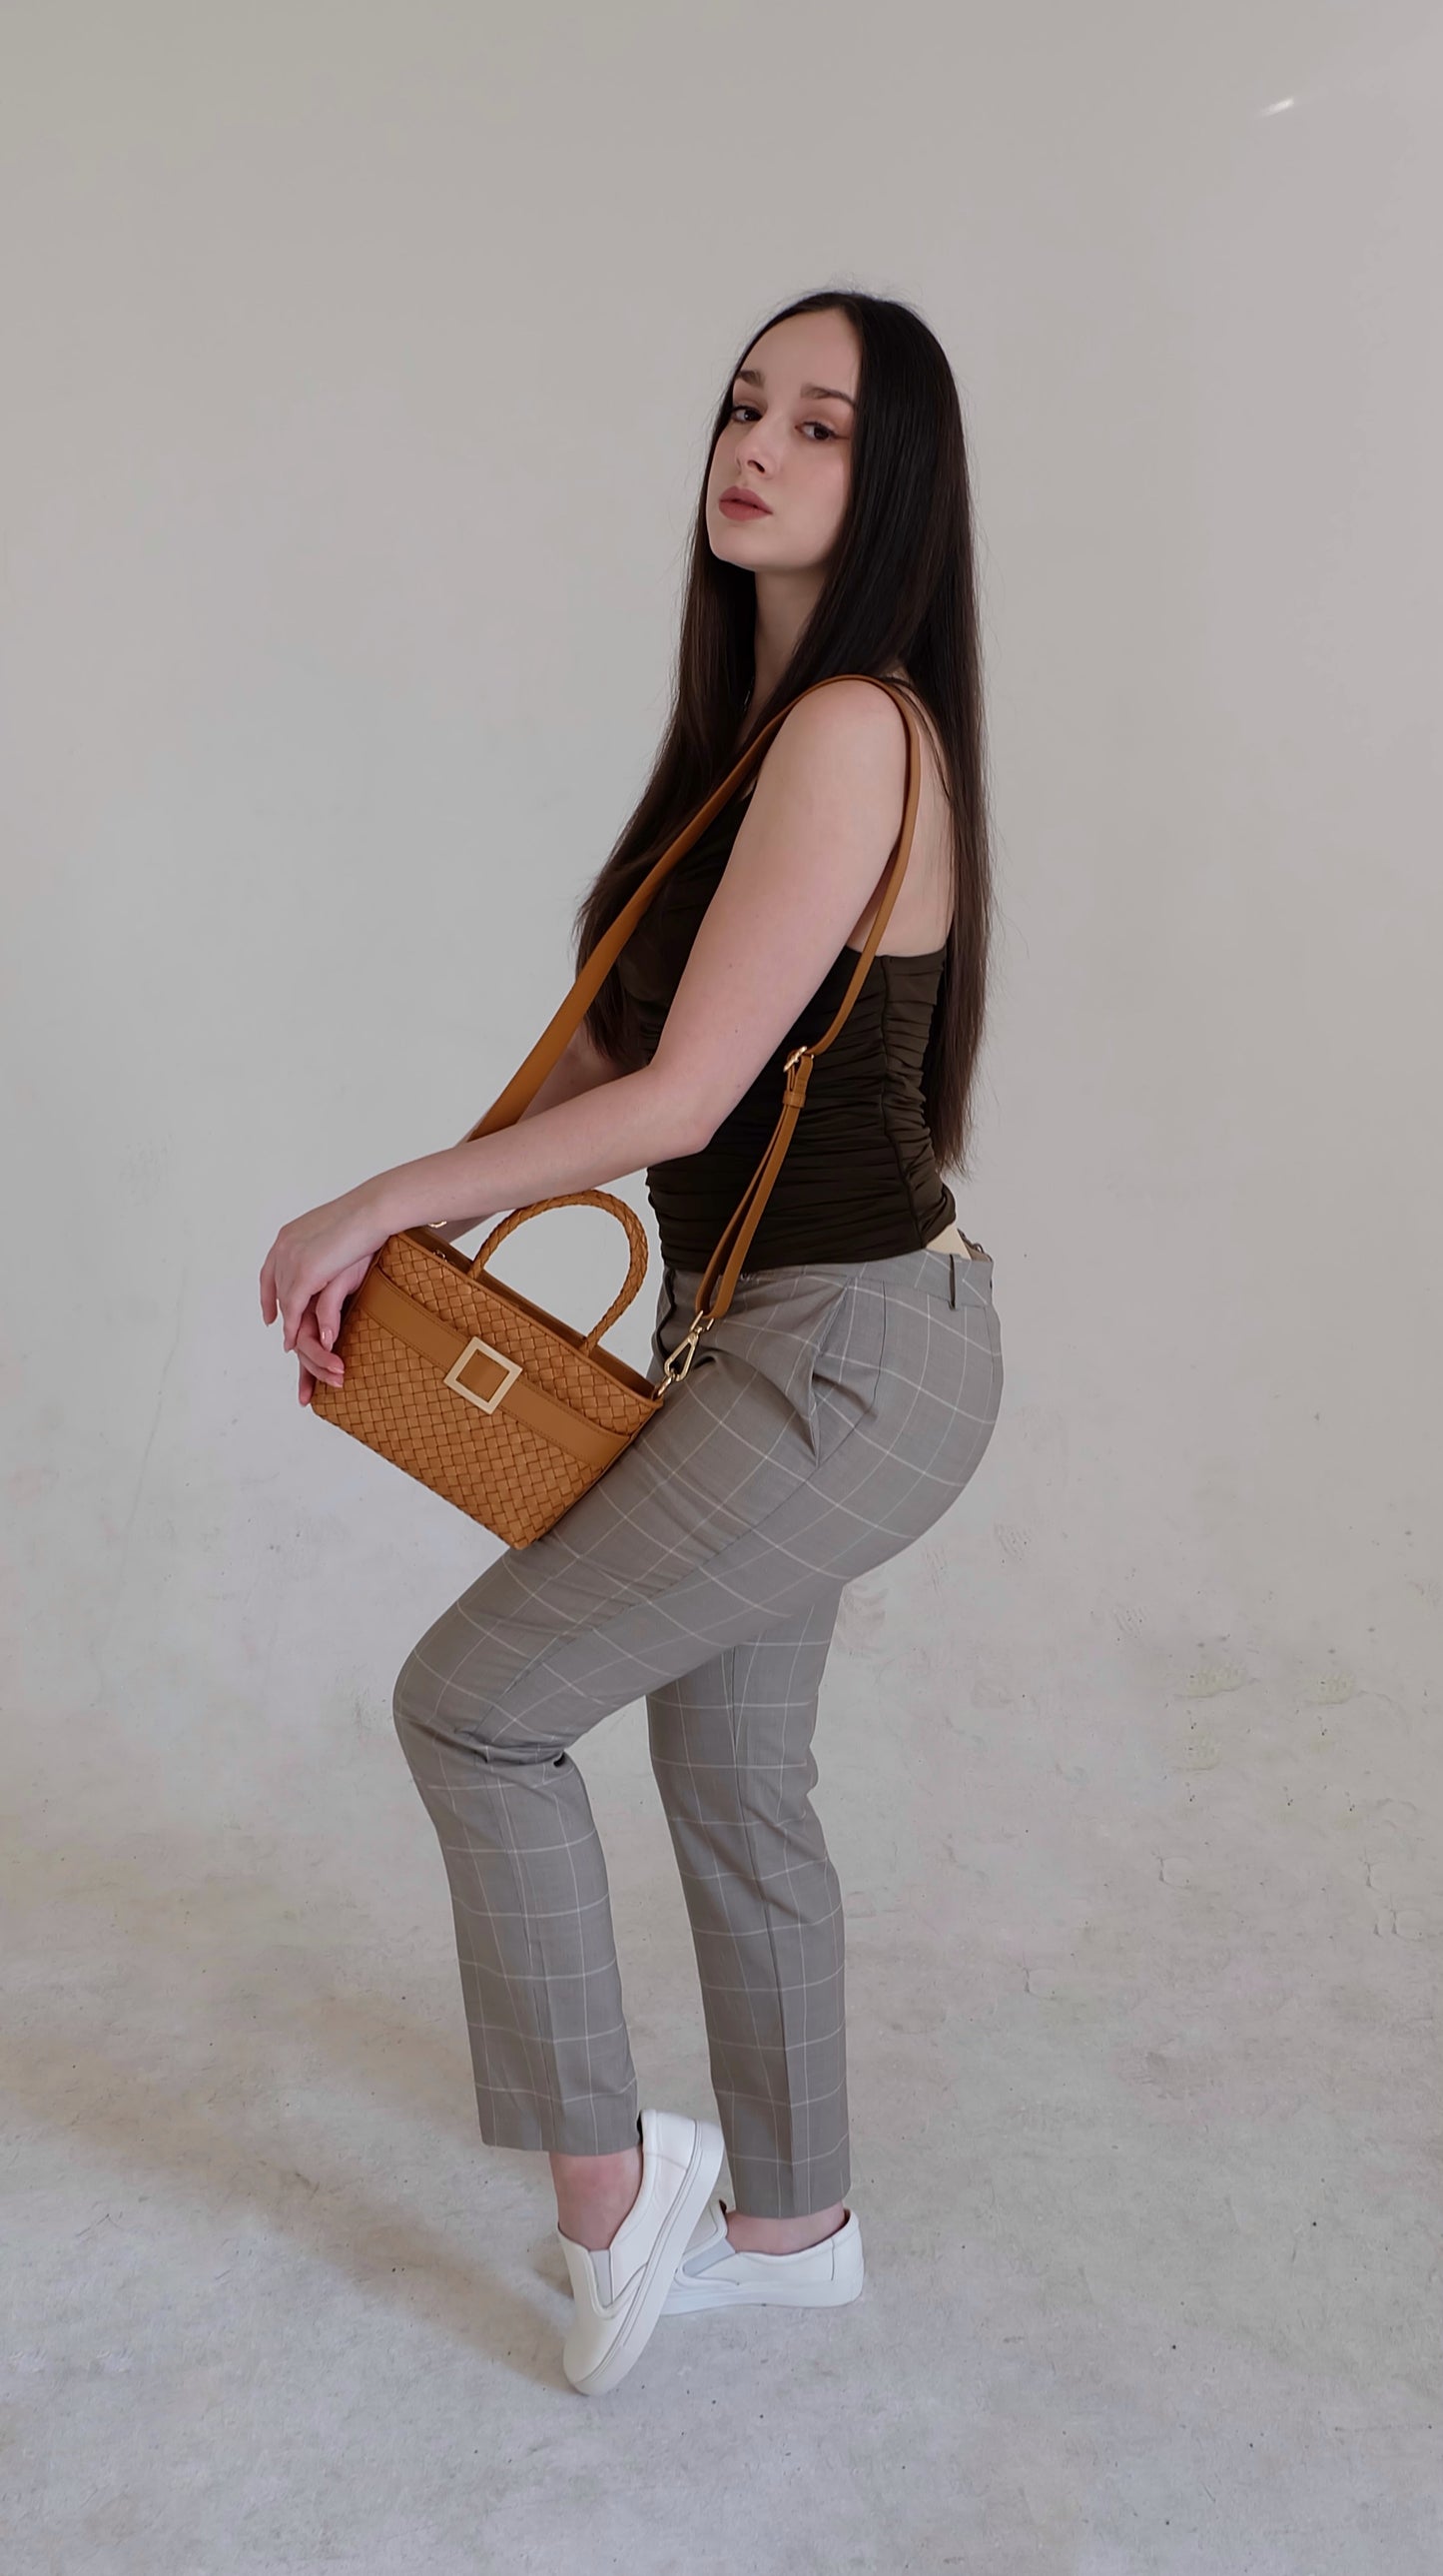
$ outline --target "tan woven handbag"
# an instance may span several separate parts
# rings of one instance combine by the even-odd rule
[[[383,1456],[513,1546],[524,1546],[550,1529],[644,1428],[689,1369],[701,1334],[725,1312],[805,1099],[811,1063],[835,1041],[861,989],[906,870],[919,798],[922,754],[915,718],[901,691],[877,679],[901,708],[907,728],[907,783],[902,823],[878,906],[841,1005],[825,1035],[787,1055],[782,1109],[771,1142],[704,1273],[688,1332],[667,1357],[659,1387],[600,1345],[602,1336],[642,1287],[649,1261],[645,1233],[633,1209],[608,1191],[585,1189],[543,1199],[505,1215],[470,1260],[427,1225],[388,1237],[344,1309],[335,1346],[345,1365],[342,1386],[316,1381],[310,1409]],[[517,1226],[562,1205],[594,1205],[613,1213],[630,1239],[629,1269],[620,1293],[585,1334],[488,1274],[487,1259]],[[463,1142],[514,1124],[559,1059],[623,946],[667,875],[717,815],[798,698],[774,714],[629,898],[586,961],[565,1001],[508,1086]]]

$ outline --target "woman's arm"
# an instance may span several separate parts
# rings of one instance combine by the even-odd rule
[[[465,1231],[486,1216],[546,1198],[600,1186],[654,1163],[691,1152],[698,1141],[684,1102],[650,1064],[636,1072],[581,1087],[503,1128],[385,1171],[364,1186],[364,1195],[385,1235],[420,1225]],[[458,1207],[480,1212],[456,1219],[448,1211]]]
[[[868,681],[840,681],[803,700],[787,715],[764,759],[730,856],[703,916],[651,1062],[640,1071],[594,1082],[501,1130],[394,1168],[364,1186],[364,1195],[392,1232],[436,1220],[440,1209],[497,1211],[591,1187],[702,1148],[788,1033],[873,899],[898,832],[906,775],[907,739],[901,711]]]
[[[564,1051],[516,1123],[530,1119],[549,1108],[621,1076],[621,1069],[596,1048],[583,1023],[573,1034]],[[431,1230],[452,1243],[488,1219],[483,1216],[469,1216],[433,1224]]]
[[[419,1225],[467,1230],[484,1216],[613,1182],[650,1164],[700,1151],[775,1052],[866,913],[896,842],[908,747],[900,710],[866,680],[840,680],[790,710],[764,758],[722,878],[702,918],[652,1060],[638,1071],[593,1079],[574,1066],[580,1086],[563,1098],[554,1092],[509,1126],[392,1168],[282,1227],[261,1271],[264,1320],[283,1319],[286,1349],[302,1348],[301,1401],[308,1401],[309,1375],[330,1351],[344,1300],[388,1235]]]

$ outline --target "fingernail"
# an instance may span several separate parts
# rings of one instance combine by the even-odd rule
[[[331,1346],[333,1337],[331,1330],[327,1329],[322,1331],[320,1338],[324,1346],[329,1350]]]

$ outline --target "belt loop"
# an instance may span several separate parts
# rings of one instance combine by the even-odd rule
[[[948,1257],[949,1263],[949,1306],[955,1307],[955,1254],[949,1251]]]

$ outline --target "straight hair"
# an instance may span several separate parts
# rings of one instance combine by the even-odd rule
[[[694,525],[668,720],[642,795],[573,917],[576,972],[655,860],[700,807],[768,716],[816,681],[842,672],[884,675],[901,663],[936,732],[952,821],[954,906],[923,1069],[923,1106],[939,1171],[964,1172],[971,1139],[973,1082],[983,1034],[994,905],[977,589],[969,467],[957,386],[945,353],[927,323],[905,302],[846,290],[820,290],[784,306],[762,329],[800,313],[837,309],[849,316],[861,345],[850,486],[844,519],[820,595],[770,698],[749,710],[754,674],[755,586],[753,573],[716,556],[706,530],[705,489],[712,453],[732,410],[733,369],[716,410]],[[587,1011],[585,1026],[596,1048],[625,1072],[645,1061],[630,999],[614,965]],[[762,332],[756,332],[737,362],[743,365]]]

